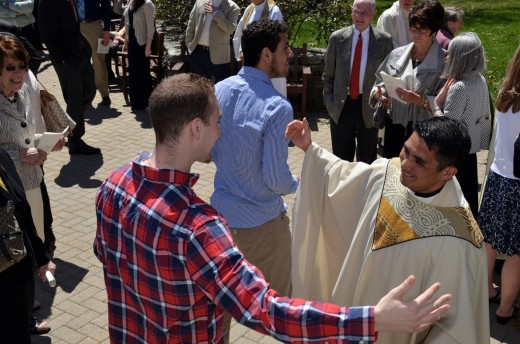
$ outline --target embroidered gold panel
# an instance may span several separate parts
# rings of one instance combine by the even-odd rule
[[[411,194],[400,182],[400,162],[398,157],[389,161],[382,194],[375,225],[372,249],[376,250],[411,240],[436,236],[452,236],[468,241],[478,248],[482,247],[483,237],[469,207],[443,207],[433,206],[422,202]]]

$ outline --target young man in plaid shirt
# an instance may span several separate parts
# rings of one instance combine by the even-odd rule
[[[222,312],[228,312],[240,323],[285,342],[316,341],[355,341],[371,343],[377,340],[377,331],[415,331],[437,320],[450,307],[446,303],[452,296],[446,295],[430,300],[439,287],[437,283],[411,302],[402,302],[403,295],[414,284],[414,278],[410,277],[387,295],[374,307],[342,307],[331,304],[279,297],[276,291],[270,288],[257,268],[247,262],[234,244],[225,221],[212,207],[196,196],[192,188],[199,176],[190,172],[193,162],[210,162],[211,149],[220,135],[220,112],[211,82],[195,74],[182,74],[164,80],[154,91],[151,97],[149,110],[156,136],[156,146],[152,153],[142,152],[130,163],[112,172],[99,190],[96,198],[97,228],[94,251],[103,265],[108,296],[109,330],[112,343],[222,343]]]

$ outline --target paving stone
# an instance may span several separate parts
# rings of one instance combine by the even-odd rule
[[[89,338],[93,340],[97,343],[101,342],[109,338],[107,330],[104,328],[99,327],[91,323],[86,323],[84,326],[79,329],[79,331]]]
[[[56,329],[52,329],[51,333],[53,338],[55,337],[60,340],[61,340],[66,343],[71,344],[75,344],[85,339],[88,336],[86,336],[78,331],[79,330],[69,328],[65,326],[63,326]]]

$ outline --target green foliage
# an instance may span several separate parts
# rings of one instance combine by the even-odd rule
[[[302,40],[298,40],[300,35],[305,34],[305,41],[313,41],[322,42],[327,40],[330,32],[348,24],[350,19],[349,10],[347,1],[337,0],[281,0],[276,3],[281,9],[285,19],[288,23],[290,29],[289,36],[291,44]],[[190,12],[195,2],[194,0],[189,1],[183,0],[156,0],[157,19],[161,24],[162,28],[170,38],[178,39],[184,35]],[[235,0],[242,13],[249,3],[249,0]],[[314,27],[311,34],[301,31],[307,22],[312,22]]]
[[[156,7],[156,17],[160,24],[162,29],[169,38],[177,40],[180,37],[184,35],[190,12],[195,2],[194,0],[186,1],[188,0],[155,0],[154,3]]]
[[[285,19],[288,23],[290,30],[289,36],[291,45],[295,45],[302,46],[297,42],[302,42],[304,37],[306,42],[311,46],[316,45],[312,42],[326,42],[330,33],[350,23],[350,9],[347,1],[337,0],[315,0],[311,1],[299,0],[280,0],[277,4],[281,9]],[[313,28],[310,32],[302,29],[309,23],[313,23]]]

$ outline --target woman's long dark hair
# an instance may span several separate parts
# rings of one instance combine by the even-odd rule
[[[142,6],[146,1],[147,0],[132,0],[129,6],[132,11],[134,12]]]

